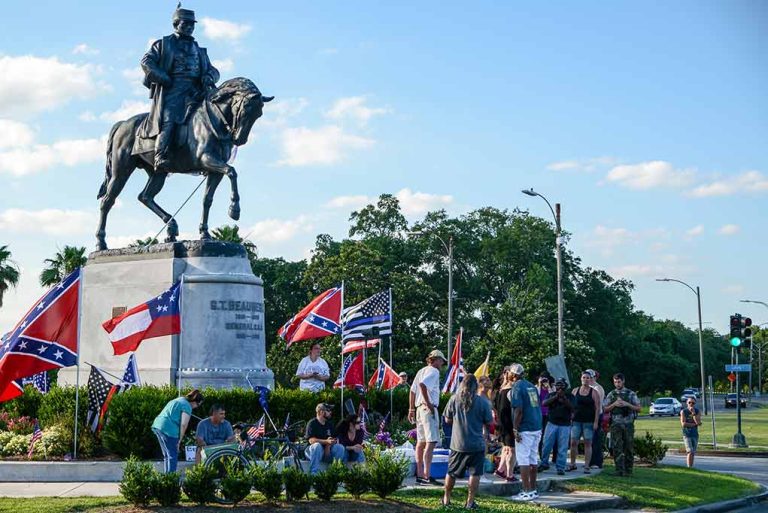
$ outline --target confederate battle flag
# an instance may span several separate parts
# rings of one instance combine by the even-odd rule
[[[340,317],[342,302],[342,287],[335,287],[324,292],[315,298],[298,313],[285,323],[278,333],[279,337],[287,342],[287,347],[296,342],[304,340],[320,338],[334,335],[340,332]]]

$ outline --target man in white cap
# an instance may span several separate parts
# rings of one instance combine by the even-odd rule
[[[513,432],[516,443],[516,457],[520,470],[522,482],[522,491],[516,496],[512,498],[515,500],[530,501],[538,498],[537,485],[538,448],[541,437],[542,421],[541,407],[539,401],[539,392],[534,385],[523,378],[524,368],[520,363],[511,364],[509,372],[512,374],[513,386],[509,393],[510,403],[514,410],[513,417]]]
[[[440,350],[433,350],[426,359],[427,365],[418,371],[413,380],[409,395],[409,409],[408,418],[411,423],[415,423],[417,428],[417,442],[415,451],[416,465],[416,484],[429,484],[442,486],[442,484],[430,476],[430,470],[434,448],[439,439],[438,418],[438,410],[440,395],[440,368],[448,361]]]

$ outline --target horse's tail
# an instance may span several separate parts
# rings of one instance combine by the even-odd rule
[[[114,135],[120,124],[121,123],[116,123],[111,130],[107,142],[106,156],[105,173],[105,178],[98,192],[97,199],[100,199],[106,195],[109,182],[112,176],[112,163],[111,156],[112,158],[113,139]]]

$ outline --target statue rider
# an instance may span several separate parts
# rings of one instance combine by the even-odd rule
[[[175,33],[154,42],[141,61],[141,66],[145,74],[144,85],[150,89],[150,96],[152,103],[149,115],[138,129],[138,140],[156,138],[154,165],[156,171],[168,171],[171,167],[171,153],[177,125],[183,124],[191,111],[204,97],[207,91],[214,88],[220,76],[218,70],[211,65],[205,48],[201,48],[192,36],[196,22],[194,11],[180,8],[180,3],[173,15],[173,24]]]

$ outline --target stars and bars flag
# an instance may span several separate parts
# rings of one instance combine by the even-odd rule
[[[143,340],[156,337],[180,333],[180,317],[181,283],[178,282],[157,296],[133,308],[118,316],[104,322],[102,326],[107,333],[115,355],[120,355],[137,349]]]
[[[121,384],[125,386],[124,390],[128,389],[132,386],[139,386],[141,385],[137,363],[136,356],[133,352],[129,357],[126,366],[121,382]]]
[[[113,388],[113,384],[104,377],[100,369],[92,365],[87,385],[88,391],[88,401],[87,424],[93,432],[97,432],[100,427],[100,422],[103,417],[103,412],[106,410],[107,400]]]
[[[364,349],[369,349],[374,348],[381,343],[381,339],[377,338],[378,339],[360,340],[351,340],[345,344],[342,349],[342,355],[350,353],[356,351],[360,351]]]
[[[265,417],[264,414],[256,425],[250,427],[247,432],[249,439],[257,439],[263,437],[265,434]]]
[[[379,358],[379,364],[375,373],[371,377],[368,384],[368,388],[371,389],[375,388],[381,390],[388,390],[393,388],[400,384],[402,381],[398,373],[381,358]]]
[[[78,304],[81,270],[77,269],[48,291],[24,316],[8,335],[0,347],[0,398],[15,394],[19,389],[19,383],[13,384],[14,381],[51,369],[73,366],[77,364]]]
[[[345,388],[364,388],[363,365],[363,357],[362,353],[359,353],[355,356],[348,356],[345,358],[343,366],[339,376],[332,387],[336,388],[340,388],[343,384]]]
[[[392,335],[391,291],[387,290],[378,293],[349,308],[344,309],[341,316],[342,330],[342,342],[345,343],[350,340],[360,340],[365,338],[365,333],[374,328],[378,328],[378,335]]]
[[[340,317],[342,302],[342,287],[335,287],[327,290],[315,298],[306,306],[283,325],[278,332],[279,337],[286,341],[288,347],[299,341],[320,338],[338,334],[341,328],[340,323]]]
[[[42,431],[40,427],[39,423],[36,419],[35,422],[34,429],[30,441],[28,452],[28,460],[33,455],[34,447],[36,442],[42,439]]]
[[[461,328],[457,336],[449,364],[449,368],[446,375],[446,379],[441,393],[446,393],[455,394],[459,384],[464,377],[466,373],[463,366],[462,348],[463,328]]]

